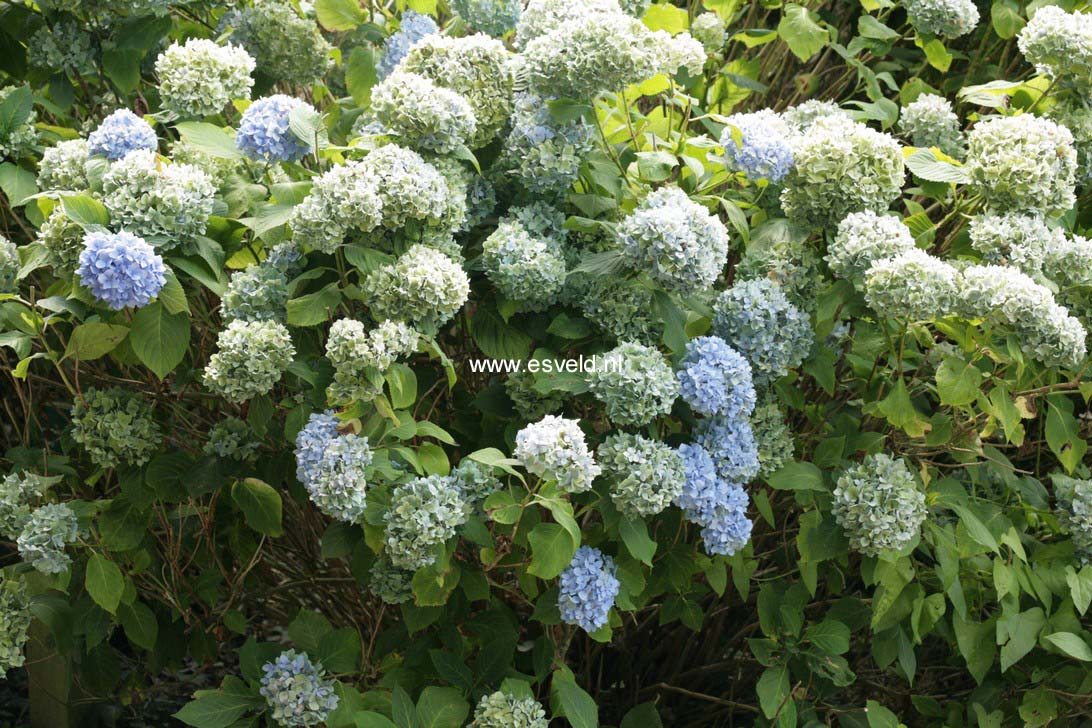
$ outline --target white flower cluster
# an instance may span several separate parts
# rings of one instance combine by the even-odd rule
[[[369,401],[381,393],[383,385],[383,374],[398,359],[413,352],[416,348],[419,336],[416,331],[403,322],[383,321],[368,332],[362,323],[351,319],[341,319],[332,324],[326,346],[326,355],[334,368],[334,380],[327,391],[329,399],[336,403],[350,403],[356,400]]]
[[[601,472],[601,467],[596,463],[593,455],[588,449],[584,434],[577,421],[548,414],[537,423],[527,425],[517,433],[514,457],[522,462],[529,472],[545,479],[555,480],[564,491],[572,493],[583,492],[590,489],[594,480]]]
[[[556,30],[566,24],[595,24],[600,14],[618,14],[622,12],[618,0],[584,0],[577,2],[570,0],[529,0],[520,18],[517,30],[516,45],[521,47],[533,40]]]
[[[433,333],[454,316],[468,299],[470,290],[469,279],[460,265],[442,252],[422,245],[414,245],[394,263],[375,270],[366,278],[363,287],[372,316],[378,321],[389,319],[409,322],[425,334]]]
[[[914,249],[915,243],[911,230],[896,216],[883,215],[870,211],[850,213],[838,226],[837,233],[828,245],[826,260],[835,275],[859,284],[863,275],[875,261],[896,256]]]
[[[1042,271],[1044,262],[1055,251],[1063,250],[1067,243],[1064,231],[1059,228],[1051,228],[1041,216],[1016,213],[987,214],[974,217],[969,224],[970,241],[973,248],[982,254],[986,263],[1014,266],[1028,275],[1034,276]]]
[[[928,321],[957,313],[960,299],[960,274],[952,265],[917,248],[911,248],[895,256],[874,261],[865,274],[865,299],[877,313],[887,317],[912,321]]]
[[[53,479],[48,479],[36,474],[27,472],[19,473],[13,472],[4,477],[0,482],[0,538],[15,541],[29,517],[33,506],[45,493]]]
[[[627,257],[636,269],[646,271],[656,281],[667,287],[685,294],[697,293],[711,286],[720,274],[727,260],[729,237],[725,226],[704,207],[690,200],[686,193],[676,187],[663,187],[649,194],[638,206],[634,212],[623,220],[618,229],[619,241]]]
[[[967,267],[962,273],[963,283],[962,297],[965,317],[985,320],[1012,328],[1016,333],[1023,351],[1048,366],[1076,367],[1086,356],[1086,332],[1079,320],[1058,304],[1049,290],[1015,268],[989,265]]]
[[[782,205],[789,218],[799,225],[811,228],[833,228],[850,213],[868,210],[882,212],[899,196],[904,179],[904,157],[899,143],[888,134],[881,133],[839,115],[826,115],[814,120],[796,141],[793,148],[794,166],[787,176],[781,196]]]
[[[970,186],[982,196],[988,206],[998,211],[1060,214],[1073,206],[1077,166],[1077,155],[1070,130],[1052,121],[1029,114],[990,118],[976,124],[968,135],[968,148],[965,171],[970,179]]]
[[[519,303],[521,311],[542,311],[555,302],[565,283],[566,267],[560,236],[546,231],[542,233],[533,232],[515,215],[504,218],[483,244],[482,261],[489,279],[506,298]]]
[[[156,61],[155,67],[160,83],[159,87],[164,107],[181,116],[202,117],[219,113],[234,99],[249,99],[253,82],[251,75],[255,68],[255,61],[244,49],[229,44],[221,46],[208,39],[191,38],[182,46],[176,42],[160,54]]]
[[[476,133],[477,121],[469,102],[459,93],[436,85],[425,76],[397,70],[373,89],[371,110],[380,123],[406,143],[441,154],[448,153],[468,143]]]
[[[41,190],[82,191],[88,187],[86,168],[90,150],[89,143],[82,138],[64,141],[46,149],[39,164],[38,185]]]
[[[437,548],[454,535],[458,527],[465,523],[472,510],[458,481],[450,476],[432,475],[415,479],[395,488],[391,495],[391,503],[386,515],[385,543],[391,563],[399,569],[417,570],[435,562]]]
[[[1082,91],[1092,90],[1092,14],[1085,12],[1067,12],[1061,7],[1054,5],[1043,5],[1036,10],[1018,35],[1018,47],[1028,61],[1033,64],[1038,72],[1064,84],[1071,85]]]
[[[203,382],[208,389],[232,402],[241,403],[255,396],[269,392],[285,372],[295,356],[295,349],[288,331],[281,323],[269,320],[261,321],[234,320],[219,333],[217,341],[218,351],[211,356],[203,376]]]
[[[112,224],[158,245],[160,250],[169,250],[188,243],[204,233],[215,204],[216,187],[209,175],[190,164],[158,164],[154,151],[137,149],[111,165],[103,177],[103,203],[110,212]]]
[[[933,94],[925,93],[903,108],[899,120],[899,129],[916,147],[937,147],[942,152],[954,158],[961,158],[965,150],[965,145],[958,117],[954,112],[950,103],[944,97]]]
[[[674,449],[660,441],[628,433],[619,433],[608,436],[597,450],[597,457],[602,466],[604,476],[609,480],[611,497],[622,516],[638,519],[655,515],[663,511],[681,494],[685,480],[685,474],[682,456]]]
[[[475,710],[472,728],[547,728],[548,723],[544,709],[531,697],[518,698],[500,691],[482,697]]]
[[[480,33],[470,36],[458,37],[436,34],[427,36],[414,45],[400,64],[399,69],[424,76],[438,86],[457,92],[469,102],[476,120],[476,131],[470,136],[469,146],[476,149],[492,141],[503,129],[512,111],[513,79],[511,64],[511,55],[500,41]]]
[[[973,0],[904,0],[903,4],[911,23],[917,31],[947,38],[957,38],[972,32],[980,21],[980,14]]]
[[[838,479],[833,495],[832,513],[848,536],[852,547],[864,554],[873,556],[886,551],[898,551],[909,545],[919,535],[921,526],[927,516],[924,493],[919,490],[912,472],[903,461],[882,453],[866,457],[864,461],[846,469]]]
[[[703,12],[692,21],[689,32],[694,39],[701,43],[707,53],[715,53],[724,47],[726,40],[726,27],[724,21],[714,12]]]
[[[25,522],[16,542],[22,560],[43,574],[59,574],[67,571],[71,563],[71,557],[65,552],[66,546],[75,542],[79,536],[79,526],[76,514],[67,503],[44,505],[34,510]]]

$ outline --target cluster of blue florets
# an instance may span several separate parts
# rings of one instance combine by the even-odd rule
[[[702,527],[702,535],[706,551],[711,554],[732,555],[745,546],[750,538],[753,523],[746,515],[749,498],[741,484],[724,479],[718,475],[716,464],[710,454],[700,445],[686,444],[678,448],[684,464],[685,480],[681,494],[677,497],[676,502],[688,520]]]
[[[274,661],[264,664],[260,692],[272,710],[272,718],[280,726],[314,726],[322,724],[339,703],[339,698],[334,689],[335,681],[325,679],[321,664],[314,664],[305,653],[298,653],[294,650],[283,651]]]
[[[88,136],[89,155],[101,155],[112,161],[119,160],[132,151],[141,149],[152,150],[156,149],[158,142],[154,129],[148,122],[127,109],[119,109],[105,118],[96,130]]]
[[[326,515],[345,522],[355,522],[363,513],[366,507],[366,470],[372,460],[372,452],[367,437],[359,437],[352,433],[342,436],[337,432],[338,419],[328,412],[312,414],[306,426],[298,433],[296,442],[297,476],[304,485],[312,501]]]
[[[269,162],[297,161],[307,154],[312,147],[298,138],[290,127],[290,116],[293,110],[306,104],[301,100],[281,94],[277,94],[259,99],[249,106],[243,114],[236,136],[236,143],[240,151],[252,159]]]
[[[778,284],[769,279],[761,278],[740,282],[721,294],[714,304],[713,331],[747,357],[751,365],[755,382],[764,384],[779,378],[803,362],[810,349],[813,339],[813,332],[808,315],[791,303]]]
[[[379,80],[387,77],[408,53],[410,48],[421,39],[439,32],[439,28],[435,21],[429,16],[418,13],[412,10],[407,10],[401,17],[400,30],[390,35],[385,42],[383,55],[375,66]]]
[[[792,168],[794,161],[790,140],[790,127],[773,111],[766,109],[754,113],[738,114],[728,117],[729,126],[723,132],[720,143],[725,150],[725,162],[729,168],[742,172],[751,180],[765,179],[772,183],[780,182]],[[733,136],[734,130],[738,130],[740,137],[738,141]]]
[[[620,590],[620,583],[616,577],[616,566],[612,558],[594,548],[582,545],[575,553],[571,563],[560,575],[560,592],[558,600],[562,620],[569,624],[577,625],[589,632],[594,632],[607,624],[610,611]]]
[[[135,235],[123,231],[118,233],[92,232],[86,236],[77,271],[81,281],[95,297],[115,310],[146,305],[166,284],[166,269],[162,259],[148,243]]]
[[[749,415],[754,409],[756,402],[756,394],[752,378],[751,366],[743,356],[719,337],[707,336],[694,339],[688,343],[681,367],[677,374],[681,395],[694,411],[705,416],[722,415],[726,416]]]

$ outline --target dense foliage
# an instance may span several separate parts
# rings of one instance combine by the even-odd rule
[[[206,681],[173,718],[195,728],[326,725],[330,728],[492,728],[709,726],[1092,725],[1092,516],[1086,334],[1092,316],[1092,12],[1083,5],[960,0],[699,1],[599,0],[123,0],[9,0],[0,6],[0,215],[0,348],[4,469],[0,479],[0,670],[23,670],[29,632],[66,661],[79,688],[83,727],[139,713],[155,682],[198,673]]]

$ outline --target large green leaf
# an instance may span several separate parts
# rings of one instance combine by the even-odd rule
[[[278,536],[283,533],[282,520],[282,500],[280,494],[270,485],[255,478],[247,478],[236,483],[232,488],[232,498],[242,511],[248,525],[254,530],[269,536]]]
[[[114,614],[119,606],[125,586],[124,578],[119,568],[114,562],[99,554],[93,554],[88,560],[85,572],[85,586],[88,593],[96,603],[109,613]]]
[[[134,316],[129,336],[132,347],[138,358],[161,379],[165,378],[183,359],[188,348],[190,336],[190,319],[187,313],[169,314],[161,302],[154,302],[138,310]]]
[[[829,32],[819,24],[806,8],[795,3],[787,3],[782,9],[782,16],[777,28],[778,33],[795,56],[802,61],[807,61],[826,45],[829,41]]]

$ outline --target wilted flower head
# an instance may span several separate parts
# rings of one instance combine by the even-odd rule
[[[105,390],[90,387],[74,402],[71,413],[72,438],[84,449],[95,464],[103,468],[116,467],[122,463],[139,466],[149,461],[159,447],[162,434],[153,417],[153,410],[137,393],[116,387]]]
[[[26,663],[23,649],[28,637],[28,631],[32,621],[32,616],[29,609],[30,599],[23,581],[10,571],[0,571],[0,680],[8,669],[20,667]]]

